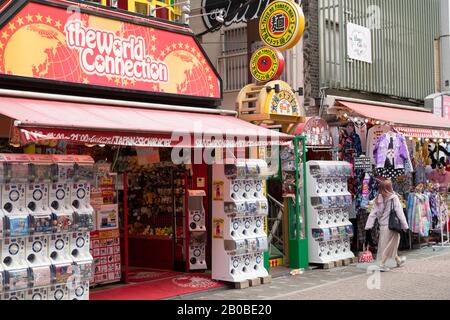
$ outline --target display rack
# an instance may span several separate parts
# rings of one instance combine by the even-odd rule
[[[90,204],[90,194],[94,160],[90,157],[80,156],[6,154],[0,155],[1,213],[1,230],[0,234],[1,256],[0,278],[3,280],[0,286],[0,299],[11,300],[85,300],[89,299],[89,283],[92,273],[93,258],[90,254],[90,232],[94,225],[93,210]]]
[[[213,230],[212,249],[212,279],[235,283],[267,277],[268,273],[264,266],[264,252],[268,250],[267,236],[264,226],[265,219],[268,214],[268,203],[265,193],[265,178],[269,175],[267,163],[262,160],[239,160],[234,164],[222,164],[216,163],[213,167],[213,211],[213,221],[212,226]]]
[[[349,211],[352,204],[352,197],[348,190],[347,181],[352,173],[352,168],[350,164],[345,162],[310,161],[307,164],[308,198],[308,212],[309,216],[308,220],[310,241],[309,242],[309,257],[310,263],[324,265],[348,259],[354,259],[354,255],[351,250],[351,239],[354,235],[353,226],[349,220]]]

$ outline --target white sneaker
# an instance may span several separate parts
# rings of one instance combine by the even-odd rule
[[[400,261],[397,261],[397,267],[399,268],[403,266],[406,262],[406,257],[402,256],[404,257],[400,257]]]
[[[379,267],[379,271],[382,272],[388,272],[391,270],[389,268],[384,266],[385,267]]]

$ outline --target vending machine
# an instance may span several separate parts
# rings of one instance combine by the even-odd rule
[[[213,236],[212,243],[212,279],[230,282],[239,282],[256,278],[264,278],[268,276],[268,272],[264,266],[264,252],[268,250],[267,235],[264,228],[264,220],[268,213],[268,203],[265,193],[265,180],[269,173],[267,163],[262,160],[238,160],[233,164],[213,164],[213,213],[212,232]]]
[[[188,190],[187,221],[188,231],[188,239],[186,242],[188,247],[187,252],[188,253],[187,260],[187,270],[207,270],[206,257],[207,233],[206,226],[206,216],[203,204],[204,197],[206,196],[206,192],[203,190]]]
[[[309,161],[307,165],[308,193],[309,197],[308,202],[308,212],[309,216],[308,220],[310,232],[309,251],[309,259],[311,263],[323,264],[353,258],[355,257],[350,248],[351,239],[353,236],[353,226],[349,219],[349,212],[352,205],[352,195],[349,193],[347,183],[348,179],[352,174],[352,168],[350,164],[345,162]]]

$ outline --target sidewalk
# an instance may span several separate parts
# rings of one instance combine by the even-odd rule
[[[403,253],[408,259],[406,266],[387,273],[375,274],[367,271],[368,265],[356,265],[328,270],[308,270],[302,275],[296,276],[286,275],[278,278],[274,278],[272,284],[240,290],[226,288],[210,292],[204,292],[176,297],[172,299],[187,300],[322,300],[346,299],[351,300],[406,300],[439,299],[450,300],[450,248],[440,249],[426,248],[419,250]],[[368,281],[370,286],[379,286],[379,289],[368,289]]]

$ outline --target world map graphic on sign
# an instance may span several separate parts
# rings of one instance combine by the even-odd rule
[[[187,34],[181,34],[126,22],[92,15],[86,13],[72,15],[64,9],[37,3],[29,3],[0,30],[0,73],[10,75],[100,86],[151,92],[213,98],[220,99],[220,82],[215,72],[192,36]]]

